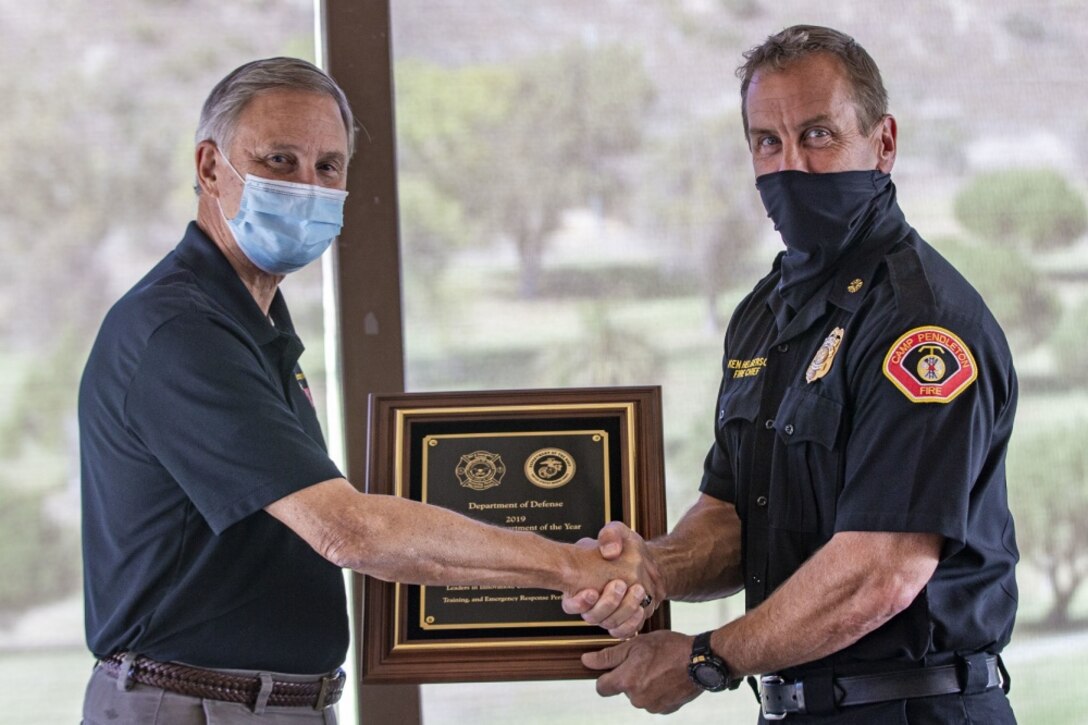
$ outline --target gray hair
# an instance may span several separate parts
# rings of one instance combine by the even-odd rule
[[[869,54],[852,37],[828,27],[804,25],[795,25],[767,38],[765,42],[744,53],[745,63],[737,68],[736,74],[741,80],[742,115],[746,137],[748,133],[747,94],[752,77],[757,70],[767,67],[780,70],[792,63],[814,54],[827,53],[840,60],[850,82],[860,130],[864,133],[870,132],[887,113],[888,100],[879,69]]]
[[[309,62],[297,58],[275,57],[246,63],[230,73],[215,86],[204,103],[195,137],[196,144],[209,139],[222,149],[226,149],[232,141],[241,112],[255,96],[266,90],[293,89],[327,94],[337,102],[347,135],[349,159],[355,149],[355,123],[346,95],[331,77]]]

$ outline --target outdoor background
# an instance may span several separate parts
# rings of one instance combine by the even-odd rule
[[[826,0],[392,0],[408,390],[657,384],[663,387],[670,523],[693,501],[710,435],[724,325],[735,303],[766,270],[779,245],[758,201],[741,129],[734,69],[742,51],[789,23],[829,24],[855,35],[881,66],[901,133],[894,178],[908,219],[974,282],[1005,327],[1015,355],[1022,395],[1010,460],[1010,491],[1022,554],[1019,626],[1006,656],[1021,723],[1088,723],[1074,683],[1088,677],[1088,496],[1083,428],[1088,421],[1088,214],[1088,95],[1083,80],[1088,42],[1088,5],[1075,0]],[[76,389],[94,334],[108,306],[176,243],[193,212],[192,137],[200,105],[215,81],[244,60],[278,54],[315,57],[312,0],[0,0],[0,251],[0,369],[0,720],[15,723],[74,723],[93,661],[82,642]],[[426,723],[623,723],[661,720],[595,694],[592,681],[428,686],[422,690]],[[311,265],[283,285],[308,349],[302,362],[316,390],[325,391],[321,265]],[[747,690],[702,697],[665,721],[754,722],[755,701]],[[740,614],[741,601],[673,606],[674,628],[695,634]],[[346,702],[340,716],[352,723],[353,704]]]

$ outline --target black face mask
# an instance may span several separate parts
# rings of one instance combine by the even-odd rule
[[[795,311],[829,275],[838,259],[857,241],[865,237],[873,227],[881,211],[894,203],[894,187],[889,174],[873,170],[814,174],[797,171],[776,172],[757,177],[756,184],[766,210],[783,240],[787,250],[781,264],[780,293]]]

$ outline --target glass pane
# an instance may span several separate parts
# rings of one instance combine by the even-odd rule
[[[1086,462],[1074,428],[1088,417],[1088,349],[1083,340],[1088,249],[1085,245],[1085,137],[1088,99],[1080,82],[1088,9],[1078,3],[990,1],[909,3],[898,6],[892,23],[885,3],[736,0],[653,0],[587,3],[558,0],[400,0],[392,5],[409,389],[416,390],[648,384],[663,385],[670,521],[675,521],[696,496],[703,455],[709,445],[724,326],[735,304],[767,270],[780,244],[757,199],[739,115],[738,81],[731,75],[744,50],[788,24],[821,23],[851,32],[873,55],[882,69],[901,133],[894,177],[907,218],[975,283],[1001,320],[1014,346],[1022,387],[1019,428],[1010,457],[1011,491],[1023,555],[1021,624],[1007,658],[1016,681],[1012,696],[1023,722],[1069,722],[1075,707],[1050,709],[1038,657],[1062,671],[1085,669],[1074,649],[1060,645],[1060,631],[1088,611],[1085,589],[1038,566],[1054,542],[1066,572],[1084,564],[1088,548]],[[590,681],[560,683],[429,686],[423,690],[427,723],[623,723],[651,721],[621,698],[601,700]],[[756,711],[752,697],[745,693],[700,698],[685,708],[685,720],[744,721]],[[740,601],[675,606],[673,627],[691,634],[710,628],[741,614]]]
[[[242,62],[269,55],[296,55],[313,60],[313,0],[249,0],[227,3],[150,0],[41,0],[0,0],[0,91],[5,99],[0,121],[0,155],[7,169],[0,181],[0,243],[6,263],[0,271],[0,332],[4,378],[0,406],[0,570],[0,710],[6,723],[78,723],[84,688],[94,662],[84,643],[79,538],[79,466],[75,406],[79,378],[96,331],[108,307],[178,242],[196,207],[193,191],[193,136],[202,102],[216,81]],[[302,362],[312,380],[321,380],[323,362],[320,267],[316,265],[292,277],[284,287],[308,350]]]

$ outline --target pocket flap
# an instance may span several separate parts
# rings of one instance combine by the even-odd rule
[[[775,420],[775,427],[780,437],[788,444],[807,442],[815,443],[829,449],[834,446],[841,423],[843,407],[841,403],[798,388],[790,388],[785,394]]]

